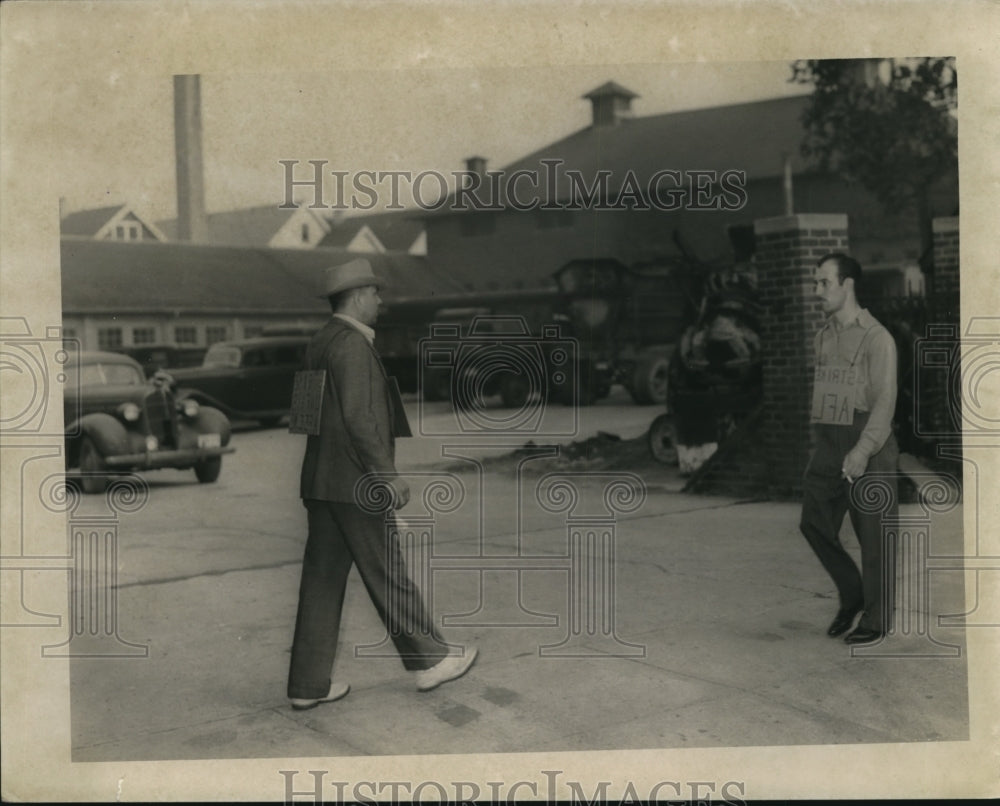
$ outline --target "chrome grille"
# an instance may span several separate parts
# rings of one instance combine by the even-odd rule
[[[176,447],[177,415],[173,397],[163,389],[158,389],[150,392],[145,399],[145,414],[149,433],[156,437],[161,446],[170,447]]]

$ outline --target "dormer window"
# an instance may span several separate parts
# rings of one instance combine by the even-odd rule
[[[142,232],[141,225],[137,222],[132,222],[127,221],[116,224],[112,230],[108,232],[108,239],[120,241],[137,241],[142,239]]]

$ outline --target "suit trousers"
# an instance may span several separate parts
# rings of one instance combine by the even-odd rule
[[[854,497],[851,485],[841,474],[844,458],[857,442],[867,420],[867,413],[856,412],[852,426],[815,425],[816,444],[804,478],[804,496],[800,528],[811,547],[837,587],[841,608],[864,608],[859,627],[885,632],[891,629],[894,598],[895,570],[895,541],[885,536],[882,519],[894,521],[898,518],[898,489],[897,476],[898,448],[893,436],[870,458],[864,475],[854,480]],[[872,512],[853,498],[866,499],[864,485],[867,474],[879,474],[878,482],[889,487],[887,505],[878,512]],[[861,549],[862,566],[860,571],[841,543],[839,536],[844,517],[848,512]],[[870,487],[872,503],[878,502],[880,493]]]
[[[306,499],[308,534],[303,563],[287,691],[289,698],[320,698],[328,693],[337,647],[342,610],[349,572],[354,564],[407,670],[429,669],[447,655],[449,649],[437,632],[419,591],[408,576],[396,535],[387,530],[385,516],[366,513],[353,504]]]

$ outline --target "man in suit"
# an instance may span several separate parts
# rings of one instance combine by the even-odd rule
[[[812,411],[816,446],[806,471],[800,529],[838,589],[840,607],[826,634],[834,638],[848,632],[845,640],[850,644],[868,644],[881,641],[891,627],[895,570],[894,544],[884,536],[883,518],[896,519],[898,511],[896,475],[899,451],[891,429],[897,394],[897,362],[895,342],[891,334],[857,301],[856,291],[862,274],[859,262],[844,254],[834,253],[821,258],[815,271],[816,293],[828,318],[815,339],[816,363]],[[865,500],[863,486],[865,474],[878,474],[879,483],[888,489],[888,505],[884,514],[869,511],[858,503]],[[848,511],[861,549],[861,572],[841,544],[838,533]],[[848,633],[860,612],[857,628]]]
[[[331,680],[348,573],[354,564],[407,670],[416,671],[418,689],[424,692],[463,675],[476,659],[477,650],[465,646],[452,649],[440,638],[419,592],[409,579],[395,534],[387,526],[386,513],[373,513],[359,505],[360,484],[372,473],[389,485],[395,509],[406,505],[410,494],[407,482],[398,475],[394,462],[394,417],[406,415],[395,410],[383,366],[373,346],[380,282],[365,258],[326,269],[325,293],[334,315],[312,340],[306,354],[305,370],[325,370],[318,434],[308,436],[302,468],[300,493],[308,514],[308,536],[305,550],[287,691],[293,708],[301,710],[340,699],[349,692],[349,684]]]

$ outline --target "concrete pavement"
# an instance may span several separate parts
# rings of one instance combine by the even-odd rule
[[[72,663],[73,761],[426,754],[961,740],[968,736],[967,674],[962,630],[934,628],[937,641],[958,647],[956,657],[927,657],[928,643],[890,635],[879,657],[853,657],[844,642],[824,636],[837,605],[833,588],[797,530],[798,505],[682,495],[675,470],[650,464],[636,470],[648,488],[645,504],[614,521],[614,641],[605,623],[581,639],[574,657],[540,657],[540,647],[559,645],[569,635],[573,589],[566,513],[540,507],[535,491],[543,472],[530,469],[520,483],[510,471],[497,466],[481,479],[472,472],[460,473],[466,496],[461,506],[436,520],[432,605],[448,640],[476,643],[481,657],[467,677],[422,694],[396,657],[355,657],[354,648],[378,645],[386,636],[355,572],[350,580],[336,673],[354,686],[347,699],[300,713],[289,708],[284,692],[304,532],[304,512],[295,498],[275,493],[271,480],[295,469],[298,453],[282,430],[274,430],[243,439],[243,462],[256,450],[271,458],[268,474],[228,466],[218,487],[185,488],[165,476],[141,516],[163,523],[176,516],[176,528],[143,533],[123,522],[119,582],[120,635],[151,647],[148,659],[75,659]],[[932,614],[963,611],[962,573],[934,573],[928,581]],[[961,553],[961,510],[933,517],[930,536],[935,551]],[[213,503],[234,496],[268,503],[243,520],[213,521]],[[582,508],[600,508],[606,479],[576,474],[570,479]],[[535,560],[531,570],[475,569],[471,556],[512,557],[519,550]],[[180,514],[177,507],[197,493],[201,503]],[[848,546],[856,546],[847,523],[843,533]],[[904,505],[904,513],[921,514],[920,505]]]

